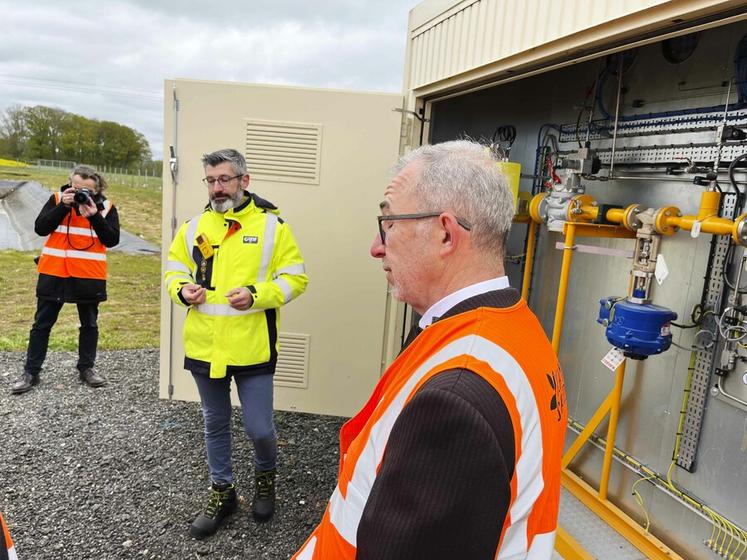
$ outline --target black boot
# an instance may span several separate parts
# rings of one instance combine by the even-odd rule
[[[24,372],[14,381],[11,387],[11,394],[21,394],[29,391],[39,382],[38,375],[34,375],[28,372]]]
[[[79,372],[79,377],[81,381],[82,381],[91,387],[95,388],[104,386],[106,383],[106,379],[100,374],[92,368],[87,368],[84,370]]]
[[[235,485],[227,483],[221,484],[213,483],[211,487],[211,494],[206,508],[192,523],[189,531],[192,536],[197,539],[202,539],[214,534],[220,526],[224,518],[236,511],[237,507],[237,499]]]
[[[259,522],[263,522],[269,520],[273,515],[275,508],[275,488],[276,468],[268,471],[260,471],[255,473],[255,494],[252,506],[252,513],[255,520]]]

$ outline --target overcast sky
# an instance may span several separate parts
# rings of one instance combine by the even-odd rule
[[[99,120],[111,120],[131,127],[147,136],[155,159],[162,158],[163,81],[169,77],[296,85],[390,92],[401,92],[408,12],[419,0],[323,0],[314,2],[297,0],[235,0],[209,1],[121,0],[117,1],[53,0],[0,0],[0,12],[3,22],[0,37],[0,112],[12,105],[47,105]]]

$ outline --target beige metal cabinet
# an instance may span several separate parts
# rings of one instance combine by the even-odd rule
[[[398,156],[401,114],[393,110],[402,106],[401,95],[184,80],[166,81],[165,154],[173,147],[177,167],[175,178],[169,176],[167,162],[164,182],[163,241],[165,262],[175,226],[200,212],[207,202],[201,154],[230,146],[240,150],[246,155],[251,177],[250,190],[275,203],[294,232],[303,253],[310,282],[306,293],[281,309],[280,350],[276,379],[275,406],[279,409],[352,416],[362,405],[381,374],[388,289],[380,264],[367,253],[376,231],[376,217],[389,169]],[[160,397],[190,400],[199,399],[190,374],[183,369],[182,328],[186,310],[171,303],[164,291],[162,307]]]

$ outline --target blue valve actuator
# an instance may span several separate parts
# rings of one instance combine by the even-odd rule
[[[627,357],[634,359],[644,359],[653,354],[659,354],[665,351],[670,347],[672,340],[670,329],[670,323],[677,319],[677,314],[668,308],[652,304],[637,304],[621,298],[612,296],[600,299],[600,309],[597,321],[606,327],[605,335],[608,341],[614,346],[621,349]]]

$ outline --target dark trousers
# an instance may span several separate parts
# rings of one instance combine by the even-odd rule
[[[50,332],[57,319],[64,302],[50,300],[37,299],[37,309],[30,335],[24,371],[37,376],[40,372],[47,353]],[[79,357],[76,369],[80,371],[93,367],[96,358],[98,335],[97,317],[98,313],[98,302],[91,303],[78,303],[77,308],[80,321],[79,338]]]

